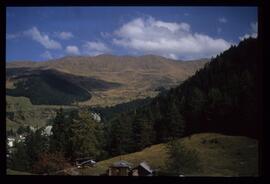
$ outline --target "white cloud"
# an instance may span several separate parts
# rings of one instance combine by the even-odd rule
[[[57,37],[60,39],[64,40],[68,40],[74,37],[74,35],[70,32],[56,32],[55,35]]]
[[[93,41],[91,42],[86,42],[83,46],[83,53],[89,55],[94,56],[110,52],[111,50],[103,43],[98,41],[98,42]]]
[[[217,20],[221,23],[227,23],[227,19],[224,17],[222,17]]]
[[[253,23],[253,22],[250,24],[252,31],[251,37],[256,38],[257,37],[258,29],[258,23],[257,22]]]
[[[29,36],[34,40],[38,42],[42,45],[47,49],[61,49],[62,47],[60,43],[54,40],[49,38],[49,36],[43,33],[43,34],[39,31],[37,27],[34,27],[24,32],[25,35]]]
[[[111,34],[106,32],[101,32],[100,34],[103,38],[107,38],[111,36]]]
[[[166,28],[173,32],[174,32],[181,29],[185,31],[189,31],[190,27],[187,23],[179,23],[181,24],[175,23],[171,23],[160,21],[151,20],[151,21],[155,27],[156,26],[162,28]]]
[[[50,52],[48,51],[46,51],[40,55],[43,59],[49,59],[47,60],[53,59],[53,58]]]
[[[242,40],[246,39],[250,37],[255,38],[257,38],[258,27],[258,23],[257,22],[254,22],[250,23],[250,25],[251,33],[246,33],[242,36],[239,37],[240,40]]]
[[[120,46],[124,47],[128,49],[139,51],[145,54],[155,54],[174,59],[192,59],[206,57],[210,57],[215,55],[225,50],[230,47],[230,43],[222,39],[215,39],[210,37],[210,36],[198,33],[191,33],[190,25],[184,22],[180,23],[172,22],[167,22],[161,21],[150,17],[146,19],[138,18],[133,20],[125,24],[113,33],[118,37],[113,39],[113,43]]]
[[[66,47],[66,51],[68,54],[75,55],[79,55],[80,53],[80,52],[77,46],[73,46],[71,45]]]

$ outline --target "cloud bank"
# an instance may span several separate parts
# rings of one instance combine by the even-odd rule
[[[71,46],[67,46],[66,49],[67,54],[74,55],[79,55],[80,53],[79,48],[77,46],[69,45]]]
[[[95,42],[96,41],[89,41],[85,43],[82,47],[83,49],[83,53],[87,55],[94,56],[95,56],[106,53],[111,52],[111,49],[108,48],[105,43],[103,43],[99,41]]]
[[[246,39],[250,37],[255,38],[257,38],[258,28],[258,23],[257,22],[253,22],[251,23],[250,24],[250,29],[251,29],[250,33],[247,33],[242,36],[239,37],[240,40],[242,40]]]
[[[209,57],[214,56],[223,51],[229,48],[231,44],[223,39],[220,38],[216,39],[209,36],[191,31],[191,26],[187,23],[183,22],[179,23],[173,22],[166,22],[154,19],[153,17],[144,18],[137,18],[123,25],[117,30],[113,34],[117,37],[112,40],[114,44],[132,50],[138,51],[144,54],[154,54],[163,56],[168,58],[177,59],[192,59]]]
[[[64,40],[68,40],[74,37],[74,35],[70,32],[56,32],[55,35],[57,38]]]
[[[48,35],[40,32],[37,27],[32,27],[32,28],[26,31],[24,31],[24,34],[30,37],[35,41],[36,41],[42,45],[47,49],[61,49],[62,47],[60,43],[52,39],[50,39]]]

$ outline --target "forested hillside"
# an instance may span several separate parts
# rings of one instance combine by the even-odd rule
[[[260,112],[261,94],[261,80],[259,70],[260,58],[257,39],[250,38],[240,42],[238,46],[234,46],[214,58],[193,76],[188,79],[181,85],[167,92],[160,95],[156,98],[148,105],[123,114],[109,124],[108,136],[111,140],[108,146],[111,153],[115,155],[142,149],[155,143],[165,142],[172,137],[180,137],[197,132],[219,132],[234,135],[243,135],[258,138],[260,134],[261,120]]]

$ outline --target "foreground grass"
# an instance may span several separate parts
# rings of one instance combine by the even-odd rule
[[[258,142],[255,140],[250,138],[239,136],[229,136],[212,133],[202,133],[200,134],[195,134],[189,137],[182,138],[181,141],[187,149],[192,149],[198,152],[199,162],[199,170],[184,174],[188,176],[258,176]],[[123,160],[130,162],[135,166],[141,162],[146,161],[150,165],[152,169],[164,170],[166,161],[168,158],[164,144],[157,144],[138,152],[119,156],[106,160],[98,162],[93,168],[77,169],[83,175],[99,175],[105,173],[109,166],[116,161]]]

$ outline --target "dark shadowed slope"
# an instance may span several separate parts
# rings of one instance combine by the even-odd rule
[[[112,83],[89,77],[77,76],[60,72],[56,70],[46,70],[26,68],[7,68],[7,80],[13,83],[13,89],[7,89],[6,91],[7,95],[16,96],[24,96],[29,98],[33,104],[40,104],[63,105],[67,105],[77,101],[83,101],[87,100],[91,98],[91,91],[98,90],[106,90],[112,88],[116,88],[122,85],[116,83]]]

